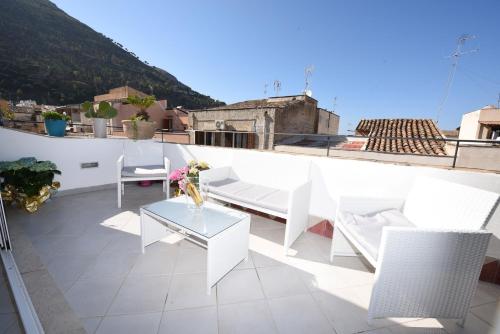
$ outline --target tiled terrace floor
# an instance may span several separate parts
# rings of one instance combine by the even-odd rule
[[[11,334],[23,332],[18,315],[14,300],[8,285],[7,277],[0,259],[0,333],[7,333]]]
[[[171,237],[149,247],[143,256],[140,252],[138,209],[140,205],[159,200],[162,196],[160,187],[141,188],[134,185],[127,185],[122,210],[117,209],[115,190],[105,190],[55,198],[44,206],[37,214],[29,215],[17,210],[9,209],[8,224],[21,226],[32,242],[71,306],[80,318],[89,333],[354,333],[364,332],[374,334],[403,333],[495,333],[494,322],[498,318],[500,287],[481,282],[464,330],[455,325],[455,321],[428,319],[399,319],[377,320],[370,326],[365,319],[374,275],[372,270],[358,258],[337,257],[332,265],[327,260],[331,240],[307,232],[293,246],[293,254],[287,257],[282,254],[282,243],[284,236],[284,225],[258,216],[252,216],[249,260],[239,265],[215,286],[210,297],[205,294],[205,251],[188,242]]]

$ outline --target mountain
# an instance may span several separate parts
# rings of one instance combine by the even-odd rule
[[[167,98],[170,106],[182,105],[187,108],[198,108],[218,106],[225,104],[194,91],[166,71],[143,62],[121,45],[70,16],[48,0],[0,0],[0,97],[9,100],[34,99],[39,103],[57,105],[77,103],[92,99],[96,95],[105,93],[112,88],[128,85],[149,94],[153,94],[159,99]]]

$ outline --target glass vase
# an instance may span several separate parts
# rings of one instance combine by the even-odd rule
[[[201,210],[204,203],[203,197],[201,195],[199,177],[187,177],[185,196],[188,209],[195,212],[199,212]]]

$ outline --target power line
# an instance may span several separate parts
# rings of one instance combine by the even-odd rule
[[[475,39],[476,36],[465,34],[458,38],[457,42],[457,46],[455,52],[448,58],[452,58],[452,64],[445,87],[445,92],[442,100],[438,108],[436,118],[436,123],[439,123],[439,119],[445,105],[448,99],[449,95],[454,79],[459,60],[461,56],[467,54],[479,51],[475,49],[467,51],[462,51],[463,46],[465,45],[466,41],[470,40]]]

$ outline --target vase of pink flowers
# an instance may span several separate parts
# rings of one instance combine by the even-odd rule
[[[200,209],[203,203],[203,199],[200,194],[199,175],[200,171],[209,169],[209,165],[203,161],[191,160],[187,166],[174,170],[169,176],[169,181],[174,192],[173,196],[176,197],[185,194],[188,207],[194,209]]]

